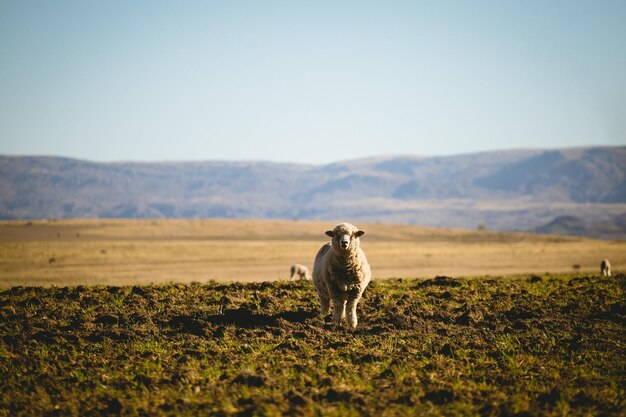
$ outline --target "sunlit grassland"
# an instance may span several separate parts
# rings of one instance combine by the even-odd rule
[[[258,281],[287,279],[291,263],[301,263],[311,267],[316,251],[327,239],[323,233],[336,222],[247,220],[64,220],[62,221],[0,222],[0,285],[54,285],[158,283],[165,282],[204,282],[208,280],[237,281]],[[609,258],[617,271],[626,263],[626,242],[563,237],[464,230],[425,228],[393,224],[357,224],[368,233],[360,242],[372,266],[374,278],[409,277],[502,275],[525,273],[539,273],[596,272],[602,258]]]

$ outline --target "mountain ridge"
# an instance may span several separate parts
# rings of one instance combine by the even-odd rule
[[[605,226],[626,211],[626,147],[603,147],[584,148],[504,150],[458,155],[429,157],[410,155],[372,157],[321,165],[263,161],[94,162],[64,157],[29,156],[0,156],[0,219],[67,218],[75,217],[172,218],[216,217],[325,219],[345,218],[354,221],[396,222],[444,227],[475,227],[481,225],[498,230],[518,230],[537,231],[559,216],[574,216],[585,220],[586,235],[611,238],[626,238],[626,230]],[[593,224],[604,224],[596,234]],[[562,224],[556,229],[568,231]]]

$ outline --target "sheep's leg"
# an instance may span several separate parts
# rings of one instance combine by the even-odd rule
[[[322,316],[326,316],[329,312],[330,308],[330,299],[328,295],[322,294],[320,292],[320,312]]]
[[[335,323],[339,323],[345,318],[346,300],[347,299],[346,294],[334,285],[329,285],[329,294],[333,304],[333,320]]]
[[[361,297],[359,294],[358,296],[354,297],[350,297],[347,302],[347,320],[350,327],[354,329],[357,327],[358,320],[356,311],[357,305]]]
[[[333,321],[336,323],[340,323],[343,318],[345,318],[346,312],[345,314],[346,308],[346,301],[340,298],[333,298],[333,310],[334,308],[333,317]]]

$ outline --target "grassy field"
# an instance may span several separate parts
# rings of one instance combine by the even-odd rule
[[[302,263],[311,267],[316,252],[328,238],[323,234],[337,222],[245,220],[64,220],[62,221],[0,222],[0,288],[15,285],[120,285],[174,282],[241,281],[287,280],[291,264]],[[596,272],[603,257],[610,259],[615,271],[626,265],[626,242],[596,240],[579,238],[416,227],[390,224],[357,224],[368,233],[360,242],[371,264],[375,278],[410,277],[507,275],[525,273],[539,273]]]
[[[459,279],[452,278],[375,280],[370,284],[359,307],[359,327],[353,332],[316,315],[318,303],[310,282],[168,284],[151,286],[14,287],[0,292],[0,416],[146,415],[165,416],[207,415],[228,416],[410,416],[414,415],[561,416],[622,416],[626,414],[626,276],[548,275]]]

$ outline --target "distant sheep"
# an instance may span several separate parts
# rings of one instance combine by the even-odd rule
[[[608,259],[603,259],[600,266],[600,274],[606,277],[610,277],[611,275],[611,267],[610,263]]]
[[[333,305],[333,322],[338,323],[345,318],[347,308],[347,322],[352,329],[357,327],[357,316],[356,311],[357,305],[371,279],[371,271],[364,252],[360,247],[360,237],[366,234],[350,223],[340,223],[331,231],[327,231],[326,235],[332,238],[331,242],[327,243],[321,247],[315,258],[313,270],[313,281],[319,295],[321,306],[321,313],[324,315],[328,314],[331,300]]]
[[[300,279],[307,280],[311,280],[312,278],[309,270],[306,266],[299,264],[295,264],[291,266],[290,273],[290,280],[294,280],[297,279],[296,276]]]

